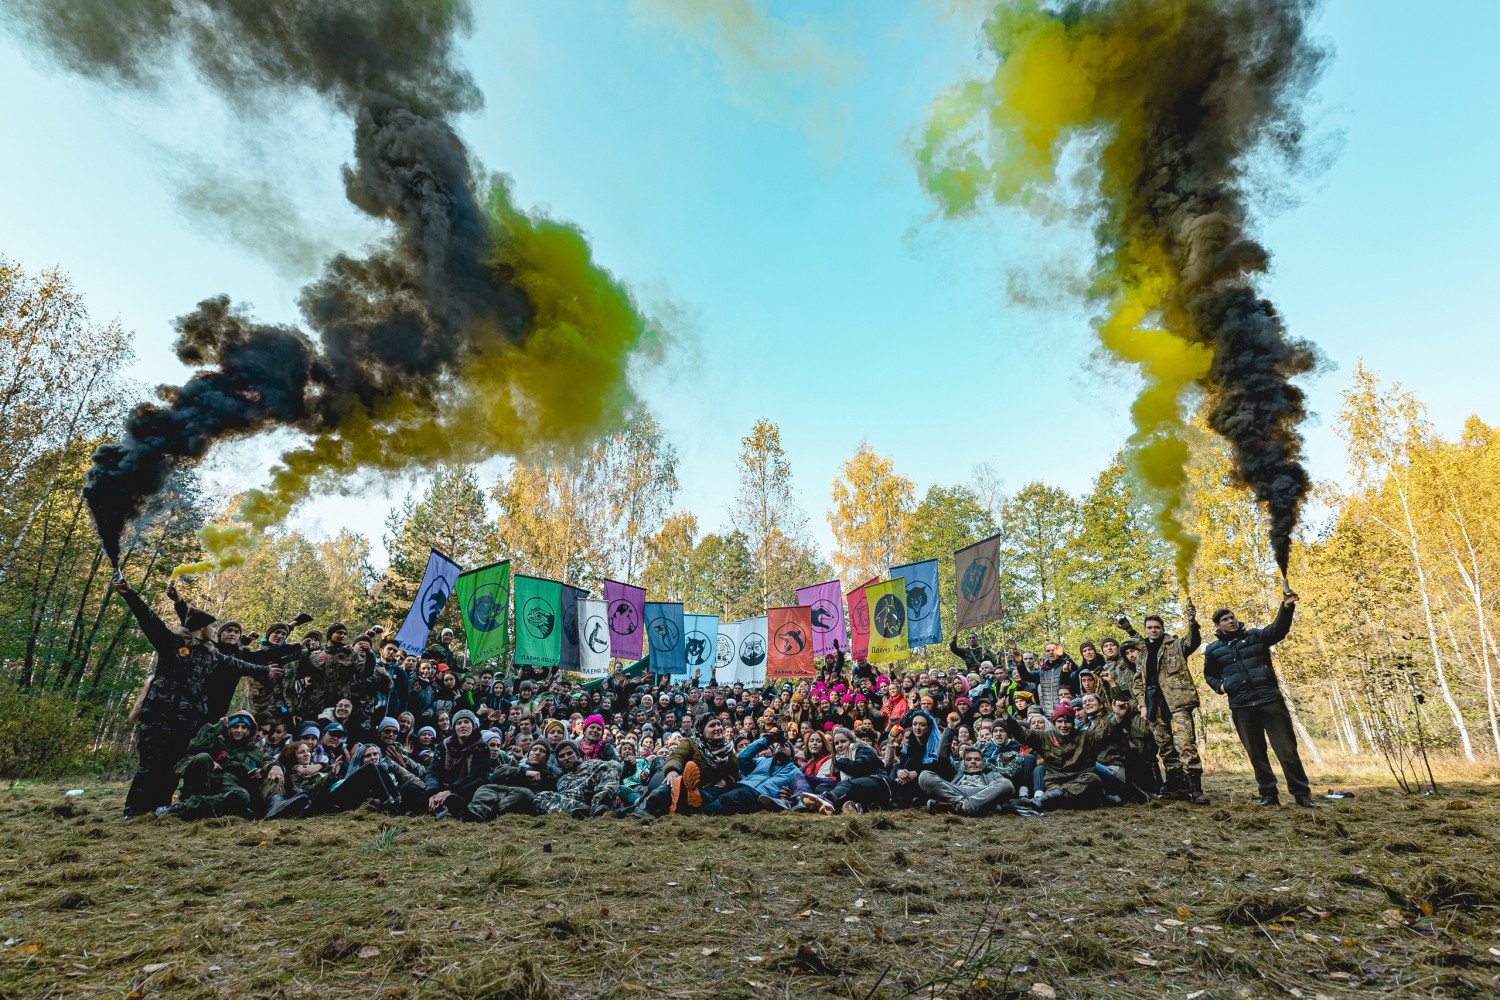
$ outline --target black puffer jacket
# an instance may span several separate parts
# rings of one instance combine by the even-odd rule
[[[1230,709],[1252,708],[1280,702],[1282,698],[1271,658],[1270,648],[1288,635],[1293,616],[1293,605],[1283,604],[1273,624],[1261,628],[1247,629],[1242,627],[1235,633],[1216,632],[1216,639],[1204,651],[1204,679],[1215,691],[1228,696]]]

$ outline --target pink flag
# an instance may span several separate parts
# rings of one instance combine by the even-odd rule
[[[821,656],[832,654],[841,649],[849,653],[849,644],[846,636],[842,594],[840,580],[834,580],[798,589],[796,593],[797,605],[810,608],[814,655]]]
[[[850,654],[854,660],[864,659],[869,655],[870,619],[867,595],[865,588],[880,581],[878,576],[867,581],[848,595],[849,622],[851,647]]]
[[[642,657],[645,589],[639,587],[610,580],[604,582],[604,594],[606,605],[606,618],[610,635],[611,655],[615,657],[637,660]]]

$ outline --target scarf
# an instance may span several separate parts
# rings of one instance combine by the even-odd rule
[[[717,746],[711,744],[698,734],[694,734],[689,737],[697,748],[701,752],[711,768],[718,769],[725,767],[737,755],[732,740],[725,738],[719,740]]]
[[[805,775],[810,778],[818,776],[824,765],[831,759],[831,755],[826,754],[814,759],[807,760],[802,769]]]

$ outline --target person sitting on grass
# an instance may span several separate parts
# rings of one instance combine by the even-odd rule
[[[558,773],[556,789],[535,794],[535,806],[538,813],[562,813],[579,819],[604,815],[612,810],[618,798],[621,770],[620,762],[600,759],[584,760],[575,741],[565,739],[554,752]]]
[[[893,781],[879,755],[870,745],[858,739],[851,730],[841,727],[834,729],[831,740],[834,752],[833,766],[840,779],[827,798],[807,792],[801,796],[803,804],[810,809],[826,814],[837,812],[858,812],[889,807],[892,803]]]
[[[462,710],[454,714],[452,721],[452,735],[443,742],[441,752],[429,770],[424,783],[429,794],[427,809],[442,818],[444,803],[455,794],[464,804],[483,785],[487,783],[490,770],[490,759],[488,749],[480,736],[477,715],[467,710]]]
[[[772,809],[787,809],[808,787],[804,776],[794,760],[792,747],[781,733],[774,732],[748,743],[736,756],[743,777],[719,795],[704,802],[703,813],[713,815],[730,815]]]
[[[906,734],[889,767],[894,780],[893,801],[898,808],[914,805],[921,794],[918,784],[919,774],[929,770],[936,770],[940,777],[950,777],[953,772],[952,762],[939,754],[941,738],[935,717],[928,711],[924,709],[910,713],[906,722]]]
[[[978,745],[969,744],[960,751],[960,765],[953,777],[944,779],[936,770],[923,771],[918,778],[919,789],[927,796],[926,806],[929,813],[948,812],[958,815],[983,816],[993,812],[1016,794],[1016,786],[1004,775],[999,767],[986,764],[983,751]],[[947,760],[955,739],[956,727],[950,725],[943,735],[939,756]]]
[[[488,822],[505,813],[533,814],[537,812],[536,796],[543,792],[556,791],[558,775],[550,765],[551,753],[544,742],[533,742],[524,757],[519,758],[504,750],[495,762],[487,783],[478,788],[466,805],[457,798],[447,800],[448,816],[471,822]]]
[[[706,715],[702,721],[699,732],[688,731],[686,738],[679,739],[663,764],[663,784],[642,800],[645,813],[657,815],[695,812],[701,810],[705,801],[715,798],[738,781],[740,774],[738,758],[733,741],[727,738],[723,721],[717,715]]]
[[[282,773],[279,778],[267,778],[262,784],[262,796],[267,805],[265,818],[269,820],[304,816],[310,811],[314,796],[320,796],[324,787],[331,781],[331,775],[327,766],[313,760],[313,747],[307,742],[299,740],[288,745],[278,754],[277,761]]]
[[[1103,783],[1094,769],[1099,753],[1128,724],[1131,702],[1116,700],[1114,704],[1114,720],[1112,724],[1102,724],[1085,733],[1075,729],[1075,711],[1065,702],[1059,703],[1052,712],[1053,731],[1049,733],[1024,728],[1012,718],[1005,719],[1006,732],[1014,739],[1031,748],[1045,769],[1045,788],[1038,791],[1033,800],[1035,807],[1049,811],[1064,808],[1095,808],[1106,801]]]
[[[254,716],[248,711],[235,711],[222,721],[205,724],[189,744],[187,756],[178,764],[177,773],[183,782],[179,802],[158,808],[155,814],[175,816],[187,820],[218,816],[238,816],[253,819],[257,814],[259,785],[263,777],[278,781],[285,776],[279,764],[267,768],[265,755],[254,739],[256,728]]]
[[[833,764],[833,757],[828,739],[822,731],[810,730],[804,739],[804,757],[801,767],[810,791],[824,795],[828,794],[837,782],[836,774]]]
[[[367,805],[387,813],[401,815],[418,815],[426,809],[427,795],[422,780],[393,760],[386,759],[378,743],[367,743],[356,746],[346,773],[340,778],[326,785],[323,792],[313,797],[313,812],[350,811]]]

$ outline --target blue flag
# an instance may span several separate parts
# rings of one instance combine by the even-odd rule
[[[435,550],[431,550],[425,572],[413,604],[396,636],[397,643],[404,652],[420,656],[443,608],[454,591],[455,582],[461,571],[459,564]]]
[[[909,648],[913,649],[924,646],[940,643],[943,636],[939,607],[938,564],[936,559],[890,568],[890,578],[903,577],[905,581]]]
[[[705,615],[687,614],[683,616],[684,642],[684,653],[688,675],[701,670],[705,685],[715,668],[719,634],[719,620],[717,615]]]
[[[650,668],[652,673],[683,677],[688,673],[683,636],[683,611],[681,603],[644,602],[644,616],[651,660]]]

